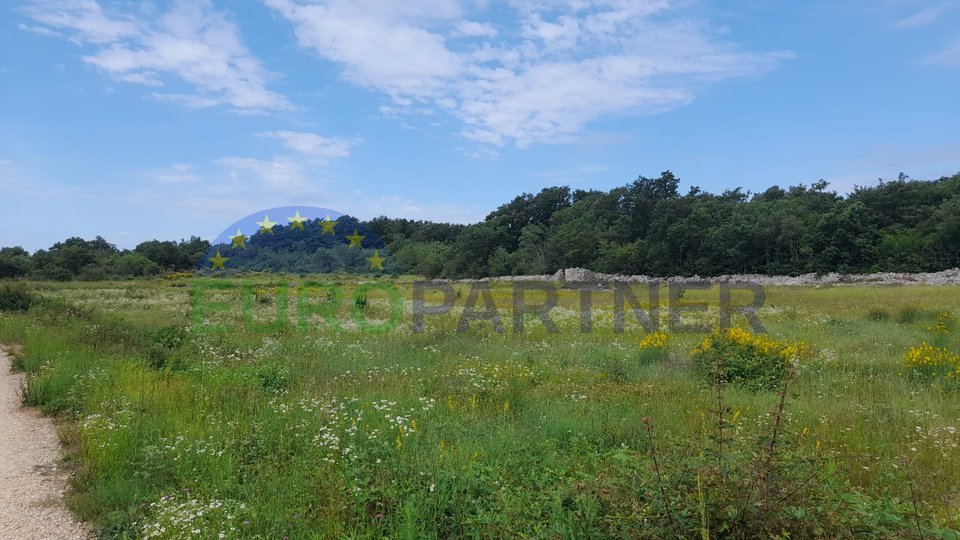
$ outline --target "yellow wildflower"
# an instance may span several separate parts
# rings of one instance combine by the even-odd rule
[[[658,349],[662,349],[666,347],[668,343],[668,334],[665,332],[655,332],[647,334],[640,342],[638,346],[642,349],[650,349],[654,348]]]

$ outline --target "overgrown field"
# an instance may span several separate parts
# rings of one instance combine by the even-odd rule
[[[560,332],[548,333],[535,315],[525,317],[525,333],[512,332],[511,290],[506,283],[492,287],[506,332],[494,333],[487,321],[473,321],[464,333],[455,330],[471,286],[456,284],[456,309],[445,315],[428,315],[423,333],[413,331],[410,281],[389,282],[401,291],[403,315],[393,330],[377,333],[375,324],[390,313],[388,296],[352,278],[336,278],[342,286],[305,301],[340,305],[326,316],[307,313],[290,281],[260,277],[245,290],[239,280],[170,280],[60,284],[28,283],[34,297],[22,302],[11,288],[0,291],[0,342],[24,345],[16,365],[30,374],[25,400],[63,419],[61,432],[76,473],[68,503],[105,538],[727,538],[960,538],[960,508],[960,329],[955,328],[960,287],[769,288],[759,316],[769,333],[762,337],[741,330],[700,334],[667,332],[666,289],[661,290],[661,333],[646,333],[628,308],[624,333],[614,333],[613,294],[595,291],[592,332],[581,333],[578,292],[565,290],[551,314]],[[683,312],[684,321],[719,324],[718,290],[686,291],[682,302],[709,302],[706,313]],[[222,325],[224,331],[197,330],[190,290],[205,285],[201,323]],[[375,325],[363,329],[353,320],[359,315]],[[732,322],[749,330],[743,316]],[[271,325],[278,310],[287,316]]]

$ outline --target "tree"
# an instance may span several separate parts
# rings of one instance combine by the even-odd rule
[[[32,262],[29,253],[20,246],[0,248],[0,278],[15,278],[27,275],[32,269]]]

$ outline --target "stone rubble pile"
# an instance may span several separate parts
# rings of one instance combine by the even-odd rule
[[[747,282],[763,286],[815,286],[850,285],[854,284],[887,286],[906,285],[960,285],[960,267],[932,273],[898,273],[888,272],[865,274],[844,274],[834,273],[820,274],[810,273],[797,276],[771,276],[759,274],[738,274],[709,277],[693,276],[685,277],[679,276],[660,278],[642,275],[629,276],[594,272],[583,268],[569,268],[560,270],[552,275],[507,276],[470,280],[458,280],[462,282],[483,282],[546,281],[569,282],[611,282],[648,283],[703,280],[713,283],[726,282]]]

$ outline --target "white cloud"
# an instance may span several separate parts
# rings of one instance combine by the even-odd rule
[[[89,43],[105,45],[124,39],[137,37],[141,30],[136,21],[127,16],[118,16],[112,17],[105,14],[96,0],[34,0],[25,5],[23,12],[49,29],[54,28],[70,31],[72,40],[78,43]]]
[[[95,0],[32,0],[21,11],[43,26],[22,28],[34,32],[60,33],[91,51],[82,60],[122,82],[157,87],[166,86],[174,77],[190,85],[194,93],[154,92],[154,97],[179,102],[189,107],[204,107],[227,105],[239,111],[248,112],[292,109],[286,97],[267,89],[269,75],[243,44],[236,26],[224,12],[215,10],[209,0],[177,0],[169,10],[157,16],[107,11]]]
[[[492,38],[498,35],[496,27],[489,23],[485,23],[473,21],[463,20],[456,23],[454,35],[462,37],[487,37]]]
[[[383,107],[384,114],[452,114],[462,122],[463,137],[496,146],[568,141],[589,123],[610,114],[654,113],[690,103],[705,83],[763,73],[791,54],[747,52],[717,36],[722,33],[686,11],[689,0],[583,0],[531,2],[512,1],[497,11],[512,10],[515,16],[493,20],[485,3],[465,0],[410,0],[401,4],[342,0],[262,0],[293,24],[299,45],[341,66],[344,80],[383,93],[391,103]]]
[[[321,204],[328,201],[330,185],[324,166],[332,159],[348,157],[351,147],[361,141],[319,136],[315,133],[286,131],[257,132],[257,136],[278,140],[292,152],[275,154],[269,157],[225,156],[198,163],[176,163],[169,166],[143,171],[142,176],[154,180],[152,184],[140,185],[124,195],[128,203],[140,206],[178,208],[192,214],[225,217],[250,212],[251,201],[262,207],[287,205],[292,203],[309,204]]]
[[[960,66],[960,39],[957,39],[946,48],[926,58],[929,63],[950,66]]]
[[[21,23],[16,26],[21,30],[29,32],[44,36],[51,37],[62,37],[64,36],[60,33],[52,30],[46,27],[40,26],[32,26]]]
[[[278,130],[280,131],[268,131],[257,134],[262,137],[280,140],[286,148],[293,150],[302,155],[322,163],[327,163],[330,159],[348,157],[353,146],[361,143],[362,139],[348,139],[332,137],[324,137],[315,133]]]
[[[474,223],[482,220],[488,212],[477,208],[470,208],[451,203],[434,203],[420,202],[396,195],[385,195],[376,197],[364,197],[362,207],[350,208],[354,204],[355,197],[339,204],[339,197],[334,197],[332,203],[344,211],[361,219],[370,219],[383,215],[390,217],[428,220],[438,222],[461,223]]]
[[[924,8],[907,16],[902,17],[895,22],[893,26],[898,29],[916,28],[929,25],[938,21],[946,14],[960,5],[955,1],[944,1],[942,2],[937,2],[933,5]]]
[[[251,212],[251,202],[261,207],[280,206],[294,203],[317,204],[324,201],[328,183],[323,177],[323,170],[297,157],[279,155],[267,158],[228,156],[197,164],[182,163],[146,172],[146,176],[151,177],[158,182],[139,186],[124,194],[125,202],[136,206],[151,207],[178,208],[192,215],[217,216],[226,218]]]
[[[188,163],[177,163],[168,167],[147,171],[146,175],[158,182],[164,184],[171,184],[194,183],[199,181],[200,179],[194,166]]]
[[[302,189],[309,185],[309,178],[302,163],[294,159],[278,156],[268,160],[245,157],[230,156],[217,159],[215,163],[223,167],[226,172],[231,184],[259,187],[269,190],[281,190]]]
[[[294,23],[298,40],[301,45],[343,66],[345,79],[360,85],[376,87],[395,97],[440,95],[449,79],[458,76],[463,68],[459,56],[446,48],[442,36],[418,25],[418,21],[452,16],[458,13],[455,2],[428,0],[398,3],[390,2],[358,2],[351,0],[336,0],[315,4],[302,4],[288,0],[265,0],[266,4]],[[434,6],[438,9],[431,13],[430,6]]]

